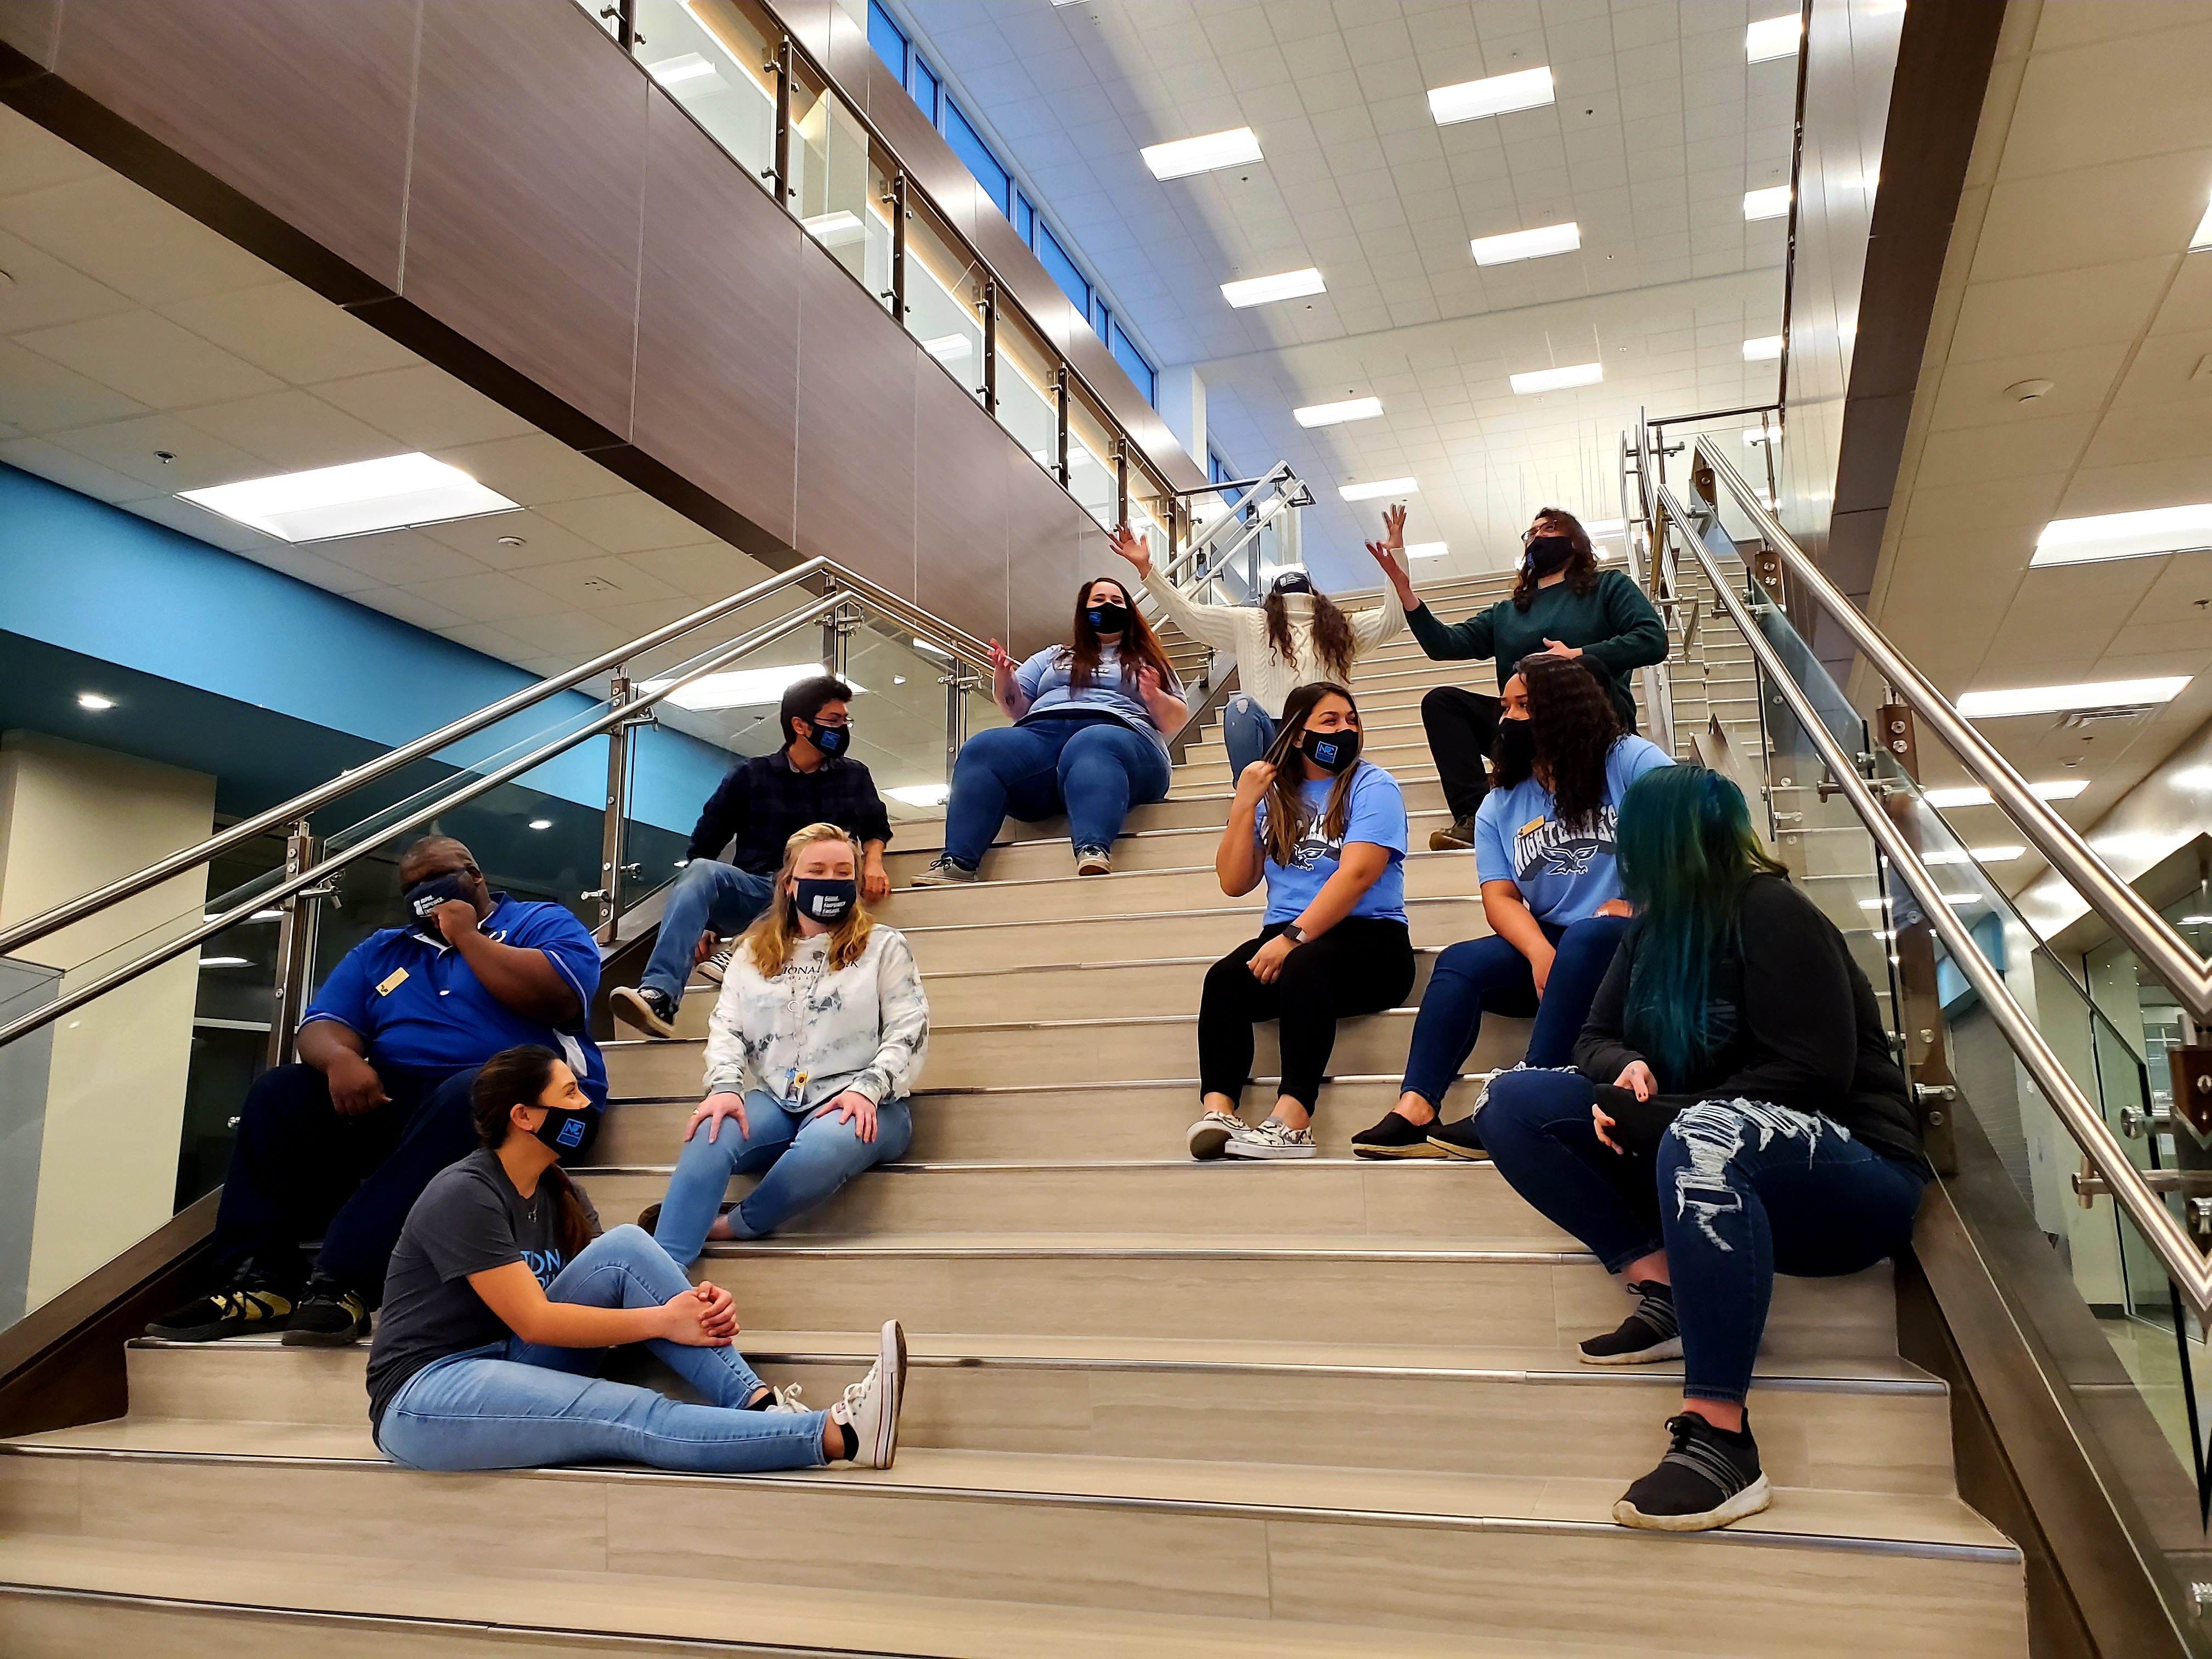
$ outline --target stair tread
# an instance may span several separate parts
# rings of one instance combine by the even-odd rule
[[[1609,1511],[1631,1470],[1618,1480],[1473,1474],[1460,1473],[912,1448],[888,1471],[843,1468],[714,1477],[621,1471],[624,1477],[678,1481],[817,1482],[937,1495],[1166,1504],[1185,1509],[1307,1512],[1405,1517],[1506,1530],[1587,1530],[1621,1537]],[[1780,1488],[1773,1509],[1719,1534],[1690,1534],[1686,1542],[1821,1544],[2017,1563],[2019,1551],[1957,1497]],[[129,1417],[0,1442],[13,1451],[355,1462],[391,1468],[373,1443],[365,1415],[358,1426]],[[518,1473],[525,1479],[593,1480],[610,1470],[592,1467]]]
[[[1479,1261],[1489,1258],[1550,1262],[1588,1263],[1593,1258],[1580,1249],[1545,1249],[1514,1243],[1486,1243],[1461,1240],[1441,1245],[1429,1235],[1317,1235],[1314,1233],[1189,1235],[1167,1233],[963,1232],[933,1231],[924,1233],[878,1232],[846,1237],[791,1235],[744,1241],[711,1241],[705,1249],[708,1257],[737,1257],[760,1254],[970,1255],[1100,1258],[1136,1255],[1218,1258],[1225,1256],[1391,1258],[1445,1261]]]

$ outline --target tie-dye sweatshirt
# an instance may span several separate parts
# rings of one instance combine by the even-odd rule
[[[784,970],[771,980],[762,976],[743,945],[734,950],[712,1018],[706,1051],[705,1091],[744,1093],[764,1089],[792,1112],[810,1111],[848,1089],[880,1102],[906,1097],[916,1086],[927,1052],[928,1008],[909,947],[896,929],[874,925],[859,959],[842,969],[828,968],[828,934],[798,939]]]

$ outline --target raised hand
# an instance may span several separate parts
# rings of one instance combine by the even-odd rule
[[[990,665],[994,675],[1011,676],[1018,665],[1006,653],[996,639],[988,641]]]
[[[1265,796],[1276,778],[1278,768],[1273,764],[1263,759],[1251,762],[1241,772],[1237,782],[1235,793],[1239,797],[1255,802]]]
[[[1148,545],[1133,533],[1127,522],[1115,528],[1108,543],[1112,550],[1132,564],[1142,578],[1149,575],[1152,562]]]
[[[1403,546],[1403,529],[1407,513],[1407,506],[1400,502],[1384,509],[1382,516],[1385,529],[1384,545],[1391,550],[1401,550]]]

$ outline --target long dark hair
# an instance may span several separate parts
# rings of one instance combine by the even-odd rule
[[[1513,670],[1527,687],[1533,762],[1528,769],[1499,760],[1497,781],[1499,787],[1512,788],[1536,771],[1553,795],[1556,814],[1563,828],[1577,832],[1594,831],[1606,797],[1607,756],[1622,734],[1618,714],[1601,684],[1580,660],[1544,653],[1523,657]]]
[[[1304,773],[1297,751],[1308,719],[1319,702],[1331,695],[1341,698],[1351,707],[1355,728],[1358,721],[1358,708],[1349,690],[1330,682],[1314,682],[1295,688],[1288,696],[1277,735],[1263,757],[1278,769],[1267,793],[1266,856],[1279,866],[1289,866],[1315,816],[1303,793]],[[1340,842],[1348,824],[1349,797],[1356,774],[1369,763],[1362,759],[1337,775],[1320,817],[1326,838]]]
[[[1334,681],[1349,681],[1354,660],[1355,641],[1350,620],[1340,607],[1317,589],[1310,589],[1315,655],[1320,666]],[[1294,664],[1294,644],[1285,594],[1271,588],[1262,605],[1270,647],[1275,655],[1286,664]]]
[[[1158,675],[1164,690],[1174,684],[1172,670],[1164,648],[1131,598],[1126,586],[1115,577],[1100,577],[1085,580],[1077,592],[1071,632],[1066,648],[1070,654],[1069,679],[1072,689],[1081,690],[1090,684],[1101,660],[1101,636],[1089,621],[1090,593],[1101,582],[1109,583],[1119,592],[1129,619],[1121,637],[1120,667],[1125,678],[1138,662],[1149,666]]]
[[[1591,539],[1577,517],[1564,509],[1545,506],[1534,516],[1534,520],[1549,521],[1568,538],[1572,550],[1565,568],[1565,584],[1577,597],[1587,596],[1596,586],[1599,574]],[[1529,568],[1524,556],[1516,583],[1510,596],[1516,610],[1526,612],[1538,590],[1538,577]]]
[[[508,1113],[514,1104],[538,1104],[562,1057],[540,1045],[521,1045],[500,1051],[482,1065],[471,1088],[472,1121],[483,1146],[495,1152],[512,1133],[522,1133],[513,1125]],[[568,1174],[556,1164],[545,1174],[554,1182],[557,1204],[558,1241],[564,1255],[572,1261],[596,1236],[589,1214]]]
[[[1745,799],[1734,781],[1698,764],[1656,768],[1632,783],[1620,806],[1616,848],[1622,891],[1636,908],[1641,939],[1632,962],[1623,1033],[1651,1062],[1663,1091],[1679,1088],[1726,1035],[1712,1028],[1709,1004],[1713,964],[1728,949],[1740,945],[1741,893],[1753,875],[1786,873],[1764,850],[1752,829]]]

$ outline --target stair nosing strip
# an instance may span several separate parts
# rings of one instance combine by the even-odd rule
[[[1048,1092],[1066,1095],[1069,1088],[1063,1083],[927,1086],[915,1090],[912,1098],[932,1098],[965,1095],[996,1095]],[[1084,1083],[1085,1091],[1133,1088],[1180,1088],[1196,1091],[1200,1079],[1182,1078],[1093,1080]],[[609,1105],[681,1103],[696,1104],[696,1093],[678,1095],[610,1096]],[[1400,1073],[1381,1073],[1324,1074],[1323,1084],[1386,1084],[1400,1080]],[[601,1042],[600,1047],[645,1046],[648,1042],[665,1047],[704,1043],[705,1038],[639,1040],[632,1046],[627,1039]],[[1254,1086],[1280,1081],[1279,1074],[1255,1075],[1249,1080]]]
[[[1427,1530],[1621,1538],[1643,1533],[1610,1522],[1523,1516],[1495,1516],[1235,1500],[1042,1492],[983,1486],[953,1486],[886,1480],[842,1481],[802,1473],[759,1473],[694,1475],[629,1467],[581,1464],[495,1472],[526,1480],[579,1480],[690,1484],[804,1486],[831,1492],[858,1492],[962,1503],[1006,1504],[1243,1519],[1319,1522]],[[1651,1534],[1692,1545],[1728,1545],[1953,1560],[1972,1564],[2020,1565],[2024,1557],[2017,1547],[1742,1530],[1741,1523],[1698,1533]],[[317,1457],[290,1454],[248,1454],[120,1448],[32,1446],[0,1442],[0,1455],[168,1464],[357,1469],[405,1475],[424,1474],[384,1458]]]
[[[1120,922],[1171,920],[1210,915],[1245,915],[1265,908],[1257,902],[1164,911],[1124,913],[1100,916],[1030,919],[908,926],[888,921],[884,922],[908,937],[919,933],[969,932],[1018,927],[1060,927]],[[1406,897],[1407,906],[1480,902],[1477,895],[1443,895]],[[980,887],[1022,884],[1018,883],[982,882]],[[1099,878],[1074,878],[1097,881]]]
[[[927,1160],[886,1162],[871,1166],[868,1173],[904,1174],[938,1173],[994,1173],[1024,1174],[1088,1171],[1101,1170],[1156,1171],[1208,1169],[1231,1163],[1226,1159],[1202,1161],[1185,1158],[1011,1161]],[[1369,1170],[1389,1167],[1440,1170],[1496,1170],[1491,1161],[1449,1158],[1373,1159],[1355,1157],[1320,1156],[1310,1159],[1280,1160],[1287,1166],[1303,1170]],[[670,1176],[674,1164],[619,1164],[562,1166],[569,1176],[580,1179],[612,1176]]]
[[[893,1245],[805,1241],[804,1235],[787,1239],[709,1240],[702,1255],[726,1261],[770,1256],[955,1260],[1211,1261],[1231,1260],[1306,1262],[1334,1261],[1480,1265],[1594,1266],[1597,1258],[1585,1250],[1367,1249],[1348,1244],[1319,1246],[1213,1244],[1083,1244],[1083,1235],[1059,1235],[1052,1243],[951,1245],[931,1243],[918,1234],[915,1243]]]

